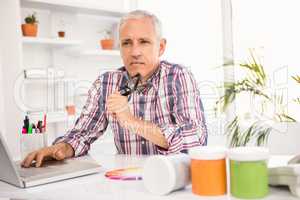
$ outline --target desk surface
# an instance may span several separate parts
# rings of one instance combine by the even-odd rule
[[[122,181],[110,180],[104,177],[104,172],[112,169],[125,167],[142,166],[146,158],[146,157],[115,155],[97,155],[92,153],[91,156],[103,166],[101,173],[67,180],[34,187],[25,189],[21,189],[5,183],[0,182],[0,200],[3,198],[39,199],[131,199],[141,199],[145,200],[160,199],[195,199],[200,200],[209,198],[195,195],[191,192],[191,186],[189,186],[184,189],[165,196],[158,196],[148,193],[143,186],[143,181]],[[287,187],[270,187],[270,195],[264,199],[288,200],[297,199],[296,197],[292,196]],[[269,165],[273,166],[284,163],[291,157],[285,156],[276,157],[271,158]],[[208,199],[220,200],[223,199],[236,199],[228,195],[228,196],[213,197]]]

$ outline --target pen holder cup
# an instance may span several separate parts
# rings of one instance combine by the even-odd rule
[[[25,134],[21,134],[20,143],[21,156],[21,160],[22,160],[30,153],[44,147],[48,146],[48,136],[47,132],[43,133],[39,133]]]

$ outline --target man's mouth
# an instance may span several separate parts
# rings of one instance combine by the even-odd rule
[[[143,62],[131,62],[130,65],[142,65],[146,63]]]

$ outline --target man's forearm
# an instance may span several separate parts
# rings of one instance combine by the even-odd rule
[[[142,120],[139,119],[132,116],[128,119],[123,121],[123,125],[127,128],[133,132],[134,132],[153,143],[165,149],[168,149],[168,144],[166,139],[162,133],[159,127],[153,123]]]

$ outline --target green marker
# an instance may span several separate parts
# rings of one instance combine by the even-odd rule
[[[28,130],[28,134],[32,134],[32,124],[29,124]]]

